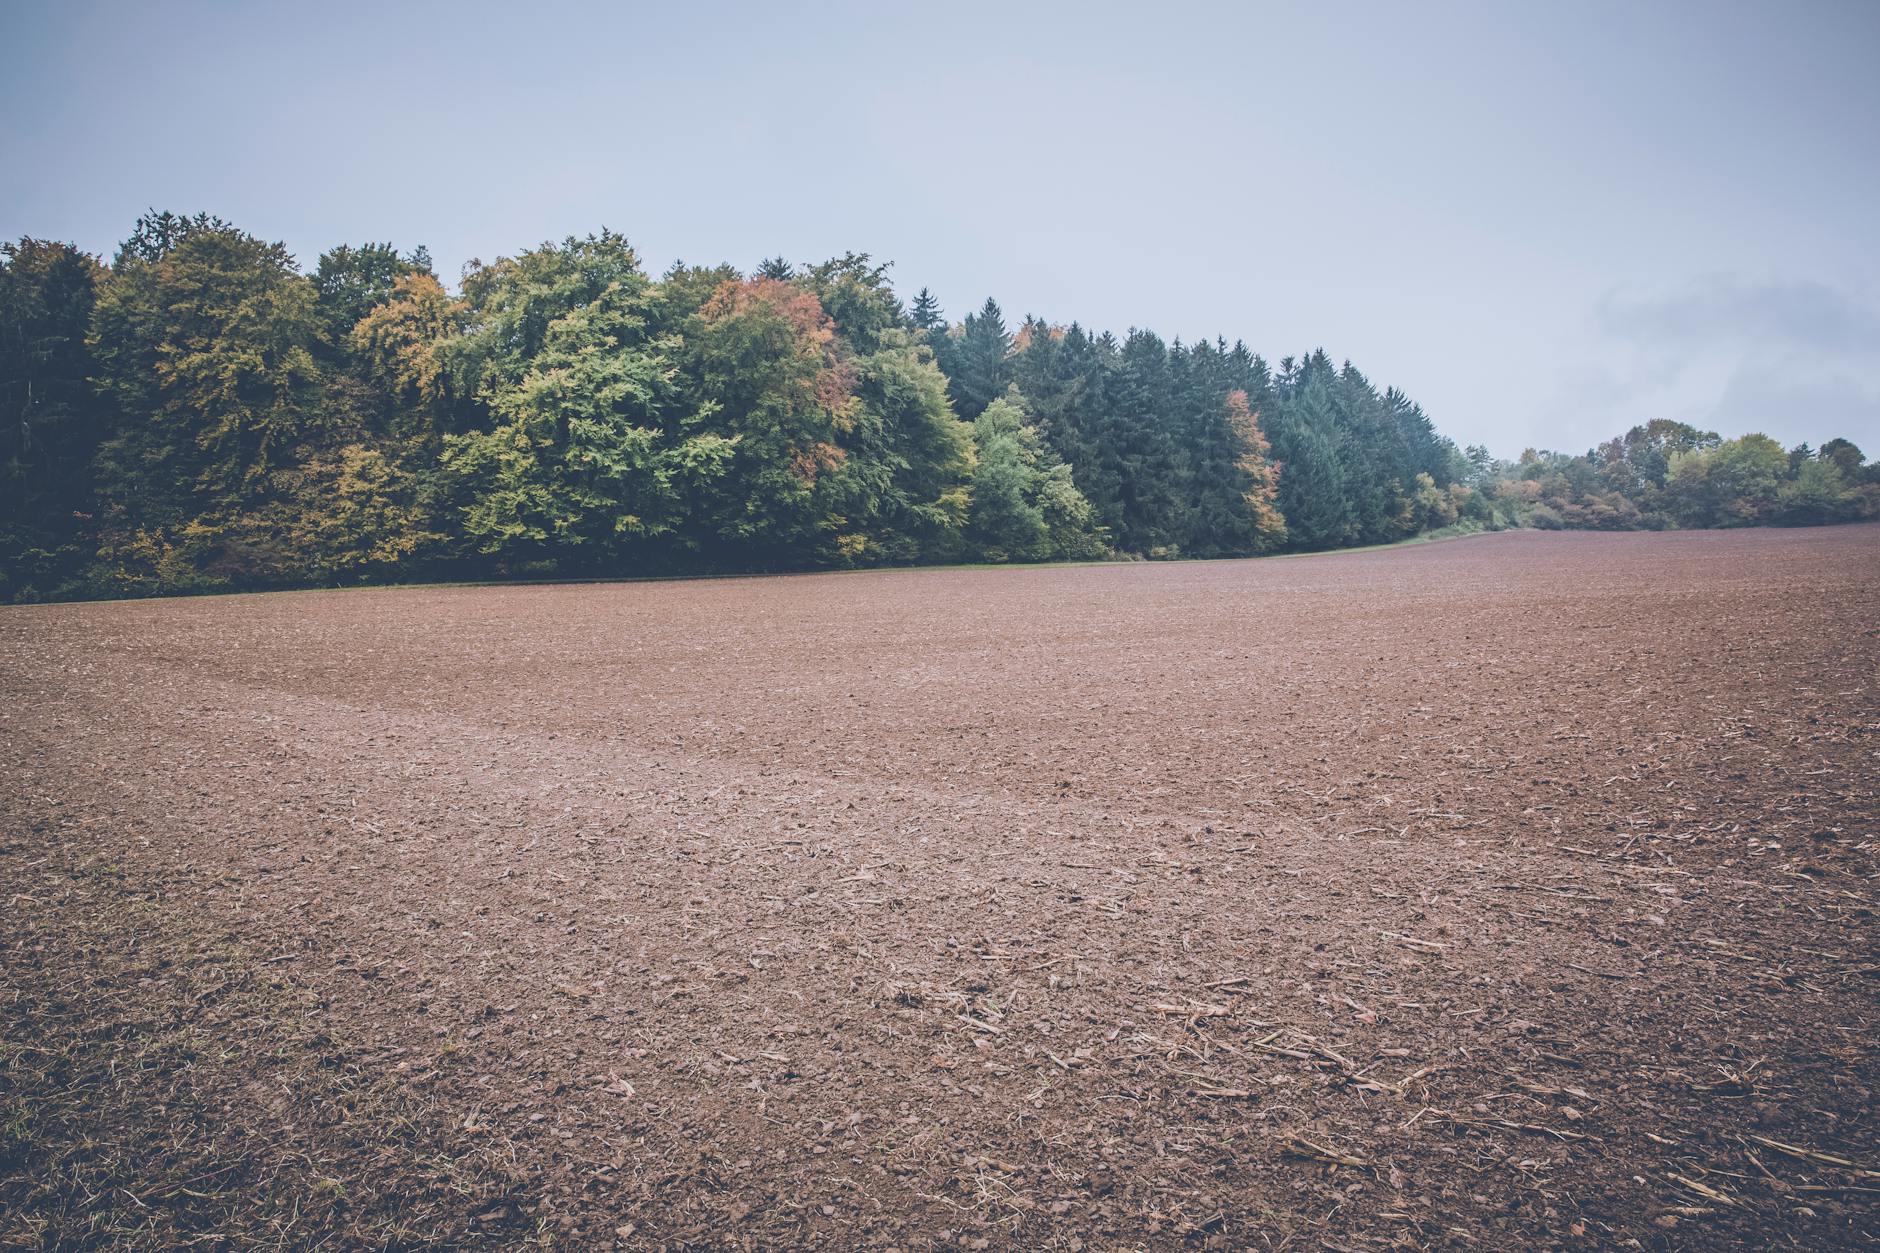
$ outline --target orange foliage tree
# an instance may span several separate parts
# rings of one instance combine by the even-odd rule
[[[1233,389],[1225,397],[1226,422],[1238,438],[1242,451],[1236,463],[1237,469],[1247,477],[1248,486],[1243,496],[1252,524],[1256,551],[1272,551],[1286,540],[1286,523],[1277,503],[1279,469],[1270,459],[1270,445],[1263,433],[1245,390]]]

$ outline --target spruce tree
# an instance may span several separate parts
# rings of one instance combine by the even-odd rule
[[[935,330],[943,330],[946,324],[939,303],[926,287],[922,287],[915,299],[911,308],[909,321],[913,328],[924,335]]]
[[[1007,361],[1012,345],[1012,338],[1005,325],[1001,309],[995,300],[988,298],[978,313],[969,315],[964,321],[950,361],[943,358],[942,364],[949,374],[950,388],[956,411],[962,420],[972,421],[995,399],[1002,394],[1011,376]]]

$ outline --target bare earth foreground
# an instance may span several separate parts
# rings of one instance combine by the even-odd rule
[[[702,582],[314,593],[0,610],[0,1244],[17,1247],[452,1244],[1344,1248],[1863,1247],[1880,1239],[1875,851],[1880,799],[1880,528],[1797,532],[1495,536],[1421,547],[1280,561],[841,575]]]

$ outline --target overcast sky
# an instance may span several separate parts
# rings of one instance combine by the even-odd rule
[[[1319,346],[1416,397],[1457,442],[1573,450],[1656,415],[1816,444],[1837,433],[1880,451],[1880,3],[1107,5],[649,5],[13,3],[2,14],[0,235],[62,238],[108,256],[144,208],[205,209],[290,247],[308,268],[325,246],[376,240],[428,245],[447,280],[466,262],[606,225],[627,233],[655,273],[674,261],[819,259],[851,249],[889,260],[904,297],[926,284],[956,319],[993,294],[1014,324],[1027,312],[1102,329],[1240,338],[1273,360]]]

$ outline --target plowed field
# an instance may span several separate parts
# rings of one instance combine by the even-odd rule
[[[0,609],[0,1245],[407,1245],[1372,1248],[1855,1247],[1880,1239],[1880,922],[1880,528],[1654,535],[1509,534],[1389,550],[1252,562],[870,573],[668,583],[365,590]]]

